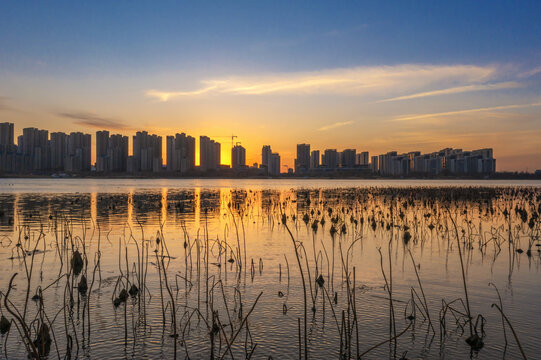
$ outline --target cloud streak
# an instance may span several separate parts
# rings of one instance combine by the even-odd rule
[[[183,91],[171,92],[161,91],[153,89],[146,92],[147,97],[155,98],[162,102],[166,102],[171,98],[178,97],[182,97],[195,96],[207,93],[215,89],[217,89],[217,85],[212,85],[205,88],[199,90],[189,91]]]
[[[517,82],[500,82],[502,83],[485,84],[481,84],[461,86],[438,90],[424,92],[403,96],[385,99],[378,102],[387,102],[405,100],[435,96],[442,95],[456,94],[461,93],[479,91],[495,90],[508,89],[512,89],[517,88],[523,86]]]
[[[324,126],[319,128],[318,131],[325,131],[341,127],[348,125],[353,124],[353,121],[346,121],[344,122],[338,122],[328,125]]]
[[[517,104],[498,106],[488,107],[469,109],[460,110],[445,112],[425,114],[419,114],[403,116],[394,118],[393,121],[402,121],[421,120],[442,117],[457,115],[461,115],[473,113],[504,110],[512,109],[525,108],[536,107],[541,106],[541,102],[536,103],[524,104]]]
[[[95,114],[83,112],[60,112],[56,115],[73,120],[74,120],[74,123],[80,125],[98,129],[117,130],[134,130],[131,126],[126,125],[121,121],[114,119],[102,117]]]
[[[425,88],[444,87],[452,87],[482,84],[495,79],[498,74],[498,68],[494,66],[452,65],[429,65],[407,64],[406,65],[342,68],[308,72],[283,73],[248,76],[236,76],[218,79],[201,80],[202,87],[198,89],[182,91],[166,91],[153,89],[146,91],[146,96],[162,101],[169,101],[175,98],[198,96],[204,94],[253,95],[291,94],[295,95],[318,94],[335,94],[355,96],[362,95],[373,95],[386,96],[414,91],[422,93]]]

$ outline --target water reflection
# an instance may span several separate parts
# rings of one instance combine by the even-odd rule
[[[127,225],[131,226],[142,225],[158,226],[165,223],[173,227],[184,223],[191,224],[201,224],[202,218],[215,219],[231,211],[248,211],[261,217],[267,217],[284,211],[283,207],[286,203],[294,207],[294,212],[301,215],[308,214],[312,216],[325,210],[336,209],[343,214],[362,215],[358,221],[374,223],[379,220],[380,224],[391,214],[384,211],[400,194],[374,188],[358,189],[271,189],[258,190],[230,188],[210,189],[206,188],[176,189],[164,187],[160,189],[142,190],[138,189],[120,193],[61,193],[57,194],[33,193],[0,194],[0,231],[7,233],[14,232],[15,223],[33,227],[43,226],[53,219],[68,219],[76,223],[81,223],[81,219],[85,218],[103,229]],[[511,190],[480,189],[474,188],[468,192],[449,189],[426,188],[418,192],[408,192],[408,198],[401,200],[402,212],[407,210],[407,205],[423,207],[412,216],[413,223],[421,218],[427,219],[440,209],[434,199],[440,197],[463,203],[466,211],[474,211],[474,215],[487,220],[494,216],[496,206],[501,206],[503,197],[512,195]],[[473,203],[474,209],[468,209],[468,202]],[[511,210],[515,204],[506,204],[511,206]]]
[[[161,222],[173,227],[185,224],[200,223],[205,216],[209,219],[215,219],[228,212],[229,207],[235,211],[249,208],[259,214],[269,215],[279,207],[280,199],[300,197],[297,206],[299,211],[304,211],[311,202],[303,193],[287,192],[275,190],[252,191],[233,189],[203,189],[199,188],[187,189],[173,189],[163,188],[158,190],[138,190],[121,193],[59,194],[30,193],[6,194],[0,195],[0,232],[11,233],[15,231],[15,223],[33,228],[44,226],[54,219],[68,219],[75,224],[81,224],[83,219],[90,221],[103,230],[125,226],[159,226]]]
[[[518,358],[516,348],[502,348],[501,317],[489,305],[499,300],[489,282],[498,284],[506,311],[514,323],[528,353],[535,354],[536,335],[541,329],[537,319],[541,314],[537,305],[541,287],[540,277],[541,191],[537,188],[423,188],[311,188],[273,189],[212,187],[187,187],[135,188],[117,192],[65,193],[24,193],[0,195],[1,256],[8,260],[0,264],[0,281],[7,284],[11,273],[24,274],[30,258],[38,260],[32,290],[47,288],[47,310],[60,314],[78,283],[48,287],[69,265],[76,248],[87,262],[86,276],[97,284],[90,298],[76,297],[76,304],[83,307],[90,300],[94,330],[88,358],[100,358],[128,347],[114,340],[120,334],[133,343],[133,357],[170,358],[173,351],[169,317],[164,322],[164,309],[178,308],[179,323],[188,329],[184,350],[193,358],[209,358],[209,335],[213,330],[213,308],[218,311],[229,339],[230,326],[242,329],[242,312],[263,292],[250,321],[250,330],[243,331],[244,343],[233,350],[239,359],[257,342],[257,357],[292,358],[297,356],[299,318],[303,319],[303,290],[295,250],[300,251],[299,264],[305,270],[310,344],[311,358],[335,358],[346,346],[343,342],[348,331],[348,351],[364,351],[389,336],[389,299],[395,299],[397,332],[407,330],[395,347],[379,347],[368,358],[400,358],[400,350],[418,358],[465,358],[479,355],[464,343],[469,324],[464,320],[462,271],[456,248],[461,247],[474,316],[483,315],[475,327],[486,343],[481,356]],[[119,311],[112,302],[119,298],[120,287],[137,283],[151,299],[133,297]],[[68,347],[62,320],[56,325],[61,350]],[[67,331],[80,336],[82,316],[79,312]],[[24,284],[22,280],[12,297],[24,302]],[[17,353],[17,337],[10,338],[9,354]],[[358,334],[347,321],[361,326]],[[123,327],[131,316],[130,333]],[[419,286],[421,277],[427,301]],[[391,297],[387,280],[393,280]],[[32,248],[42,238],[38,251]],[[429,311],[434,325],[427,321]]]

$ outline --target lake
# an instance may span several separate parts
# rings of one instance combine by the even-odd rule
[[[82,357],[93,359],[156,358],[170,359],[247,358],[258,359],[327,358],[398,359],[510,359],[535,358],[541,329],[541,255],[541,181],[259,179],[249,180],[205,179],[0,179],[0,312],[11,327],[0,339],[0,357],[23,359],[48,353],[49,358]]]

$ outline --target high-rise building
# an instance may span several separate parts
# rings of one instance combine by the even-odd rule
[[[231,162],[232,168],[237,169],[238,169],[242,168],[246,166],[246,152],[245,148],[238,144],[232,148]]]
[[[267,173],[270,173],[269,169],[269,165],[271,160],[272,153],[271,146],[269,145],[264,145],[262,148],[262,159],[261,164],[264,169],[266,169]]]
[[[338,168],[339,161],[339,157],[338,153],[336,149],[326,149],[324,153],[323,159],[323,164],[325,168],[330,169],[334,169]]]
[[[107,152],[109,139],[109,131],[104,130],[102,131],[97,131],[96,134],[96,158],[103,157],[107,156]]]
[[[51,163],[51,169],[54,171],[61,171],[65,170],[65,161],[67,148],[67,144],[68,134],[61,132],[54,132],[50,134]]]
[[[272,153],[269,162],[269,175],[277,176],[280,175],[281,171],[280,155],[277,153]]]
[[[48,136],[48,130],[40,130],[36,128],[24,128],[22,138],[19,139],[23,142],[20,145],[24,158],[23,163],[24,161],[23,167],[25,171],[42,171],[50,169],[50,152]]]
[[[133,172],[157,172],[161,171],[163,165],[162,152],[162,137],[154,134],[149,134],[145,131],[138,131],[133,138]]]
[[[341,162],[340,160],[341,167],[346,168],[352,168],[355,166],[356,156],[356,149],[346,149],[341,152]]]
[[[96,131],[96,171],[101,172],[107,172],[111,170],[108,168],[109,162],[107,157],[109,140],[109,132],[105,130],[101,131]]]
[[[397,156],[397,152],[396,151],[392,151],[385,154],[379,155],[378,162],[379,173],[382,175],[390,175],[392,172],[392,166],[391,162],[392,158]]]
[[[0,151],[12,151],[12,147],[14,146],[14,125],[15,124],[6,122],[4,123],[0,123]]]
[[[217,170],[221,163],[221,144],[212,140],[206,136],[200,136],[200,171]]]
[[[178,134],[178,133],[174,136],[168,136],[166,145],[167,153],[167,170],[173,172],[180,172],[182,173],[193,170],[195,166],[195,138],[188,136],[184,133]]]
[[[81,172],[90,171],[91,167],[91,134],[84,134],[80,132],[71,132],[67,138],[67,147],[64,165],[66,171],[71,172]]]
[[[14,123],[0,123],[0,172],[17,172],[17,162],[21,156],[17,156],[17,149],[14,143]]]
[[[310,144],[297,144],[297,156],[295,160],[295,171],[296,173],[300,172],[304,172],[308,170],[310,167]]]
[[[376,173],[379,172],[378,160],[378,156],[372,156],[371,158],[371,162],[370,164],[372,172]]]
[[[311,152],[310,159],[310,169],[316,169],[319,167],[320,163],[320,152],[319,150],[315,150]]]
[[[367,152],[362,152],[358,154],[356,154],[356,159],[355,163],[356,165],[365,166],[369,165],[369,153]]]
[[[114,134],[109,137],[107,148],[107,167],[108,171],[115,172],[125,172],[127,169],[127,163],[129,144],[129,137],[118,134]]]

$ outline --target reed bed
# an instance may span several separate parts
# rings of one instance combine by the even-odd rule
[[[106,227],[99,215],[93,216],[86,205],[68,213],[50,208],[33,207],[37,220],[22,212],[16,214],[12,234],[1,237],[2,254],[11,265],[2,265],[2,271],[13,271],[8,283],[0,285],[0,332],[2,347],[0,358],[65,358],[93,357],[102,332],[114,328],[121,338],[108,351],[135,358],[151,337],[159,334],[162,357],[178,359],[209,358],[322,358],[321,348],[339,359],[365,359],[386,356],[396,359],[415,357],[411,339],[422,334],[425,351],[433,351],[435,341],[441,349],[459,339],[473,355],[492,345],[486,331],[489,326],[503,332],[506,353],[532,357],[520,339],[520,328],[506,312],[498,287],[484,308],[471,299],[470,267],[475,256],[493,263],[502,258],[507,262],[509,280],[524,258],[532,266],[540,266],[541,190],[534,188],[402,188],[302,189],[289,192],[240,190],[181,193],[172,198],[163,195],[101,196],[93,201],[120,217],[130,209],[131,218]],[[442,297],[425,285],[423,269],[424,253],[437,248],[445,260],[457,265],[461,282],[452,298]],[[267,233],[283,247],[280,256],[268,257],[250,237],[255,233]],[[263,329],[270,323],[282,332],[289,349],[268,347]],[[368,252],[378,255],[377,267],[369,274],[363,272],[363,260]],[[378,324],[366,318],[367,313],[378,311]],[[72,208],[88,198],[72,196]],[[367,309],[369,296],[378,300],[373,309]],[[376,278],[374,287],[365,286],[366,277]],[[168,214],[178,215],[178,221],[170,226]],[[404,273],[409,276],[407,292],[403,287]],[[154,222],[149,223],[148,213],[156,213]],[[501,321],[490,323],[487,318],[495,316]],[[508,342],[508,329],[515,342]],[[184,214],[198,215],[192,220]]]

